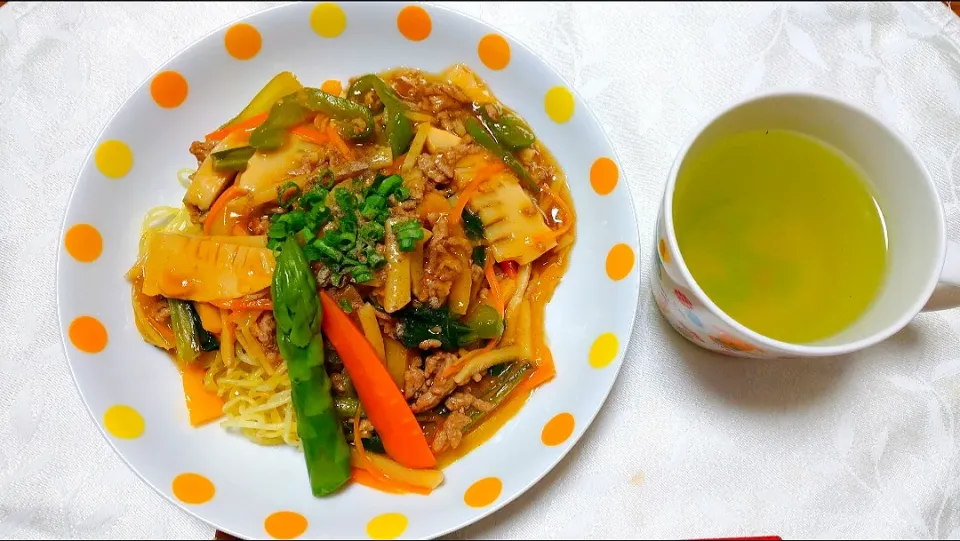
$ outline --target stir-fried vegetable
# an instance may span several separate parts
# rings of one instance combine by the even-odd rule
[[[221,126],[221,130],[208,135],[207,140],[217,139],[218,132],[228,127],[234,127],[245,121],[261,114],[264,118],[273,105],[283,97],[298,91],[303,87],[291,72],[281,72],[269,81],[237,116]]]
[[[513,113],[499,111],[498,117],[495,121],[488,112],[488,107],[492,107],[492,105],[477,108],[478,115],[485,126],[501,146],[510,151],[515,151],[528,148],[535,143],[535,134],[525,122]]]
[[[347,91],[347,97],[354,102],[368,106],[374,113],[378,113],[382,111],[385,106],[378,96],[376,100],[372,99],[377,93],[374,88],[373,80],[377,77],[374,75],[366,75],[356,79],[349,87]]]
[[[475,246],[472,252],[472,260],[474,264],[480,267],[484,267],[486,262],[486,252],[485,247],[481,246]]]
[[[524,362],[515,362],[508,365],[510,368],[500,373],[497,377],[497,384],[487,393],[480,398],[494,407],[485,412],[471,407],[466,413],[472,421],[463,428],[464,434],[477,427],[486,415],[502,404],[511,393],[526,379],[531,368],[531,364]]]
[[[280,148],[286,140],[288,130],[306,121],[309,111],[303,104],[298,94],[292,94],[284,97],[272,106],[266,120],[254,130],[250,137],[249,144],[257,150],[274,150]]]
[[[370,421],[382,439],[387,453],[399,463],[410,468],[431,468],[437,463],[413,414],[400,391],[376,353],[361,332],[326,292],[321,291],[320,298],[325,316],[322,322],[323,331],[338,353],[351,378]]]
[[[470,312],[466,317],[465,322],[470,328],[476,337],[484,339],[497,339],[503,334],[504,328],[503,320],[494,308],[488,304],[478,303]]]
[[[242,146],[228,149],[212,153],[213,166],[214,170],[219,172],[228,171],[235,171],[233,172],[244,171],[247,167],[247,163],[256,151],[252,146]]]
[[[373,133],[374,127],[374,120],[369,108],[349,100],[332,95],[318,89],[308,87],[304,89],[304,103],[310,110],[324,114],[337,122],[340,135],[345,139],[352,141],[360,141],[368,139]]]
[[[484,232],[483,222],[477,214],[468,209],[464,209],[461,216],[464,230],[470,240],[479,240],[483,238]]]
[[[533,178],[520,162],[509,150],[499,143],[495,137],[476,119],[472,117],[468,117],[464,123],[467,133],[480,145],[498,157],[505,164],[513,170],[528,189],[535,194],[539,193],[539,187]]]
[[[317,297],[317,286],[309,265],[295,239],[286,240],[279,256],[271,290],[275,305],[274,312],[277,328],[277,342],[280,352],[286,363],[291,383],[291,399],[297,416],[298,428],[313,493],[317,497],[331,493],[348,481],[350,476],[350,450],[343,436],[331,392],[331,384],[324,365],[323,345],[320,330],[323,311]]]
[[[350,87],[352,91],[369,88],[375,91],[384,107],[384,127],[388,142],[394,156],[400,156],[408,150],[414,136],[413,126],[410,120],[405,116],[406,108],[399,98],[387,84],[376,75],[369,74],[361,77]]]
[[[507,361],[516,360],[522,358],[522,349],[518,346],[509,346],[504,348],[487,351],[473,357],[460,368],[454,379],[458,385],[463,385],[473,376],[487,370],[488,368]]]
[[[413,304],[393,314],[399,322],[397,329],[397,337],[406,347],[416,348],[423,342],[429,340],[438,340],[441,344],[441,349],[452,351],[470,344],[473,340],[473,333],[470,327],[458,320],[445,308],[432,309],[424,305]]]
[[[172,329],[174,334],[177,357],[184,362],[190,362],[195,361],[202,351],[214,351],[219,348],[219,341],[210,333],[203,328],[199,318],[191,303],[171,298],[168,302]]]

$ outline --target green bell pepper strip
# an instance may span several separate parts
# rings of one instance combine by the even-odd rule
[[[296,414],[298,430],[313,494],[319,497],[335,491],[349,480],[351,472],[350,450],[344,438],[331,392],[331,384],[324,365],[324,353],[320,327],[322,316],[316,281],[299,244],[292,238],[287,238],[278,257],[271,287],[277,331],[277,345],[286,364],[291,383],[292,402]]]
[[[311,111],[323,113],[336,121],[341,136],[350,141],[359,141],[368,139],[374,133],[374,121],[373,116],[369,108],[349,100],[332,95],[315,88],[308,87],[303,90],[304,96],[304,103]],[[353,122],[357,120],[363,121],[363,128]]]
[[[484,128],[480,121],[473,117],[467,117],[464,123],[467,133],[480,145],[500,158],[504,163],[514,171],[529,190],[535,194],[539,194],[540,190],[536,182],[519,161],[510,151],[503,147],[491,133]]]
[[[384,126],[388,143],[395,159],[407,151],[414,136],[413,123],[405,116],[406,108],[400,99],[386,83],[375,74],[367,74],[356,80],[347,91],[351,90],[370,88],[376,92],[384,107]]]
[[[249,160],[257,150],[251,146],[242,146],[228,149],[212,153],[211,156],[214,170],[219,172],[232,171],[237,172],[245,170]]]
[[[347,98],[356,103],[369,107],[375,114],[383,111],[384,105],[382,101],[377,101],[372,104],[367,105],[365,97],[372,92],[375,92],[372,80],[377,76],[371,75],[367,75],[357,79],[348,87],[347,94]]]
[[[265,121],[252,132],[249,141],[250,146],[258,150],[274,150],[281,147],[287,139],[289,129],[305,122],[310,111],[304,106],[298,93],[294,93],[286,96],[272,106]]]
[[[535,141],[535,135],[527,124],[517,116],[511,113],[500,113],[498,120],[494,120],[489,114],[486,107],[480,106],[477,111],[481,121],[498,142],[507,150],[514,151],[525,149],[533,145]]]

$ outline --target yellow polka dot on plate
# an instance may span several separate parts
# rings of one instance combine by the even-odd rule
[[[496,477],[487,477],[472,484],[467,490],[464,496],[464,501],[468,506],[476,508],[486,507],[494,502],[500,496],[503,486],[502,481]]]
[[[399,30],[403,36],[412,41],[421,41],[427,38],[430,34],[432,30],[432,22],[430,16],[425,9],[419,6],[411,5],[403,8],[399,13],[397,19],[397,25]]]
[[[487,34],[478,42],[478,56],[485,66],[493,70],[500,70],[506,67],[509,63],[511,54],[509,44],[506,39],[497,34]]]
[[[270,536],[276,539],[293,539],[298,537],[306,531],[308,526],[308,520],[302,515],[298,513],[290,511],[280,511],[271,514],[264,520],[264,529]]]
[[[590,170],[590,180],[592,188],[600,195],[606,195],[612,192],[618,183],[619,171],[614,161],[606,157],[601,157],[594,161]]]
[[[338,36],[345,30],[347,22],[345,13],[339,6],[333,3],[320,3],[311,11],[310,18],[310,24],[313,30],[319,35],[326,38],[334,38]]]
[[[634,265],[635,256],[633,251],[628,245],[620,243],[614,246],[607,255],[606,262],[606,271],[609,277],[613,280],[618,281],[629,275]]]
[[[67,252],[75,259],[80,262],[87,263],[95,261],[100,255],[102,251],[102,238],[98,230],[90,224],[78,224],[71,227],[66,233],[64,242]]]
[[[261,48],[262,44],[262,38],[258,30],[250,24],[244,23],[239,23],[230,27],[225,34],[224,41],[227,52],[233,57],[239,60],[247,60],[257,55]]]
[[[117,140],[107,140],[100,144],[97,148],[94,154],[94,159],[96,166],[101,173],[105,176],[116,179],[124,177],[130,170],[133,164],[133,156],[129,147],[121,141]]]
[[[574,99],[572,93],[562,86],[557,86],[552,88],[546,93],[544,103],[546,112],[551,119],[558,123],[564,123],[571,119],[574,112]]]
[[[366,530],[369,537],[378,540],[391,540],[396,538],[403,534],[406,529],[409,521],[405,515],[398,513],[386,513],[373,518],[367,525]]]
[[[103,324],[97,319],[91,316],[80,316],[73,320],[68,329],[68,335],[71,342],[77,349],[84,352],[93,354],[98,353],[106,347],[108,340],[107,332]]]
[[[186,79],[177,71],[163,71],[154,76],[151,82],[150,89],[151,95],[156,103],[161,107],[166,108],[175,108],[182,104],[186,99],[188,94],[188,85]]]
[[[603,368],[610,364],[614,359],[618,350],[618,341],[616,336],[611,333],[604,333],[597,338],[593,343],[589,352],[589,363],[594,368]]]
[[[213,483],[204,476],[196,473],[184,473],[175,477],[172,483],[172,491],[175,497],[185,504],[197,505],[205,503],[213,499],[216,491]]]
[[[132,407],[125,405],[114,405],[107,409],[102,420],[108,433],[117,438],[124,439],[135,439],[141,436],[145,429],[145,423],[143,417]]]
[[[557,415],[547,422],[542,431],[541,438],[542,442],[548,446],[555,446],[561,444],[571,436],[575,426],[575,421],[573,415],[565,412]]]

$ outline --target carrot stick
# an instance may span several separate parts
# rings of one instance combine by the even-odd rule
[[[494,272],[493,263],[493,258],[492,254],[488,254],[486,261],[484,272],[486,278],[489,284],[492,298],[494,305],[501,317],[503,316],[505,307],[504,301],[502,296],[499,282]]]
[[[320,291],[320,297],[323,310],[322,331],[339,355],[351,378],[368,417],[380,436],[388,455],[401,464],[410,468],[433,468],[436,464],[436,460],[417,421],[396,384],[364,335],[351,321],[349,317],[326,291]]]
[[[235,131],[258,127],[262,122],[266,120],[268,113],[264,112],[253,116],[243,121],[232,124],[205,135],[205,141],[220,141]]]
[[[326,133],[330,141],[332,141],[334,145],[344,158],[351,160],[354,158],[353,152],[340,135],[333,123],[328,123],[326,129]]]
[[[211,207],[204,221],[203,228],[205,234],[210,235],[216,219],[223,213],[228,202],[244,195],[248,192],[236,186],[232,186],[224,191]]]
[[[505,168],[503,163],[498,161],[486,165],[478,171],[476,175],[457,197],[457,201],[451,218],[454,224],[459,223],[463,211],[468,201],[474,194],[482,183],[498,172]]]
[[[324,144],[330,141],[329,136],[325,133],[307,125],[300,125],[291,129],[290,132],[309,142],[317,144]]]
[[[240,298],[237,299],[223,300],[217,300],[209,301],[212,305],[226,310],[239,311],[252,311],[273,310],[273,303],[271,298],[263,298],[251,300]]]

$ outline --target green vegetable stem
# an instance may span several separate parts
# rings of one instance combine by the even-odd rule
[[[499,158],[518,175],[520,179],[530,191],[536,194],[540,191],[535,181],[529,173],[512,153],[506,148],[474,117],[467,117],[464,123],[467,133],[480,145],[491,152]]]
[[[359,141],[368,139],[374,132],[374,121],[371,111],[367,107],[346,99],[331,95],[318,89],[306,87],[304,91],[304,103],[312,111],[322,113],[336,121],[341,135],[346,139],[352,141]]]
[[[501,146],[510,151],[522,150],[533,145],[535,141],[535,135],[527,124],[517,116],[511,113],[501,112],[495,121],[489,114],[486,107],[480,106],[477,111],[482,122]]]
[[[331,493],[348,481],[351,472],[349,448],[342,433],[337,411],[331,393],[331,384],[324,367],[324,354],[320,327],[322,315],[316,282],[301,248],[293,237],[287,237],[278,256],[271,289],[277,328],[277,341],[280,352],[286,363],[291,383],[292,402],[297,418],[298,428],[313,494],[318,497]]]

